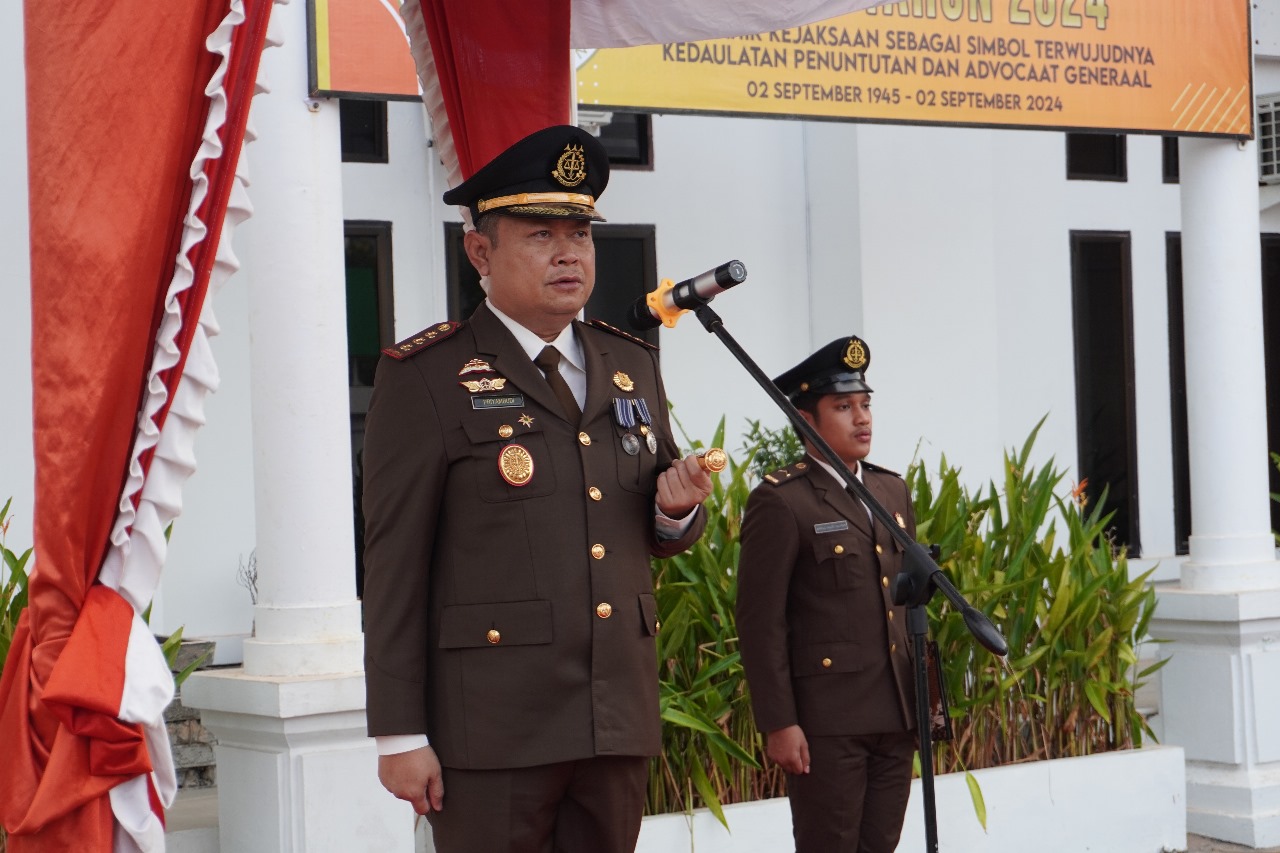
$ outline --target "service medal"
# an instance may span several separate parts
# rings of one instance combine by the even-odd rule
[[[621,439],[622,448],[629,455],[634,456],[639,453],[640,445],[639,439],[633,434],[629,432],[624,434]]]
[[[657,442],[655,433],[650,429],[645,435],[646,445],[650,453],[656,455],[657,447]]]
[[[531,481],[534,471],[534,461],[528,450],[521,445],[513,443],[503,447],[499,455],[498,462],[499,473],[505,482],[512,486],[518,487],[526,485]]]

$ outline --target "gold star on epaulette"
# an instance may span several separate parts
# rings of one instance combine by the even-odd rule
[[[382,350],[383,354],[398,360],[403,360],[430,346],[451,336],[464,326],[462,322],[443,322],[429,327],[406,339],[392,346]]]

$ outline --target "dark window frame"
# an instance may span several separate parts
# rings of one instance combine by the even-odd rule
[[[608,128],[618,126],[619,117],[626,117],[626,121],[635,118],[635,140],[640,152],[637,159],[620,159],[610,152],[609,161],[611,170],[634,171],[654,171],[654,163],[652,125],[652,116],[648,113],[615,112],[610,123],[601,127],[600,136],[602,142],[608,150]]]
[[[389,162],[389,140],[387,102],[385,100],[342,98],[339,102],[340,118],[341,162],[385,164]],[[349,123],[355,119],[349,113],[357,107],[372,110],[371,135],[372,139],[371,150],[363,151],[351,148],[348,143],[355,135]]]
[[[1189,555],[1189,539],[1192,529],[1192,512],[1189,465],[1188,413],[1185,350],[1185,317],[1183,305],[1181,235],[1177,232],[1166,232],[1166,264],[1170,399],[1173,511],[1175,555]]]
[[[1166,184],[1180,184],[1179,136],[1163,136],[1162,141],[1162,181]]]
[[[1080,180],[1114,182],[1127,182],[1127,137],[1123,134],[1101,134],[1066,132],[1064,136],[1066,175],[1067,180]],[[1117,171],[1111,172],[1087,168],[1084,164],[1078,162],[1085,154],[1077,148],[1073,153],[1073,144],[1077,146],[1088,144],[1100,143],[1109,139],[1115,144],[1114,157]]]
[[[379,310],[379,338],[381,346],[385,347],[395,343],[394,312],[393,228],[392,221],[376,220],[344,220],[344,237],[373,237],[375,241],[377,260],[376,284]]]
[[[1092,453],[1086,440],[1086,431],[1081,428],[1082,388],[1087,373],[1089,353],[1079,343],[1089,337],[1086,333],[1089,321],[1082,307],[1085,291],[1082,266],[1082,247],[1085,243],[1114,242],[1119,246],[1121,255],[1120,274],[1122,326],[1121,347],[1123,352],[1125,441],[1128,519],[1128,530],[1116,531],[1121,543],[1126,546],[1130,557],[1141,557],[1141,520],[1139,496],[1139,459],[1138,455],[1135,380],[1135,354],[1133,325],[1132,238],[1129,231],[1111,231],[1072,230],[1069,235],[1071,262],[1073,339],[1074,343],[1077,453],[1079,475],[1083,479],[1094,475],[1082,467]],[[1092,504],[1101,493],[1102,483],[1090,482],[1086,490]]]

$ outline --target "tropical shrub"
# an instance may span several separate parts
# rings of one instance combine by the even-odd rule
[[[917,517],[919,541],[941,545],[940,566],[957,588],[998,627],[1010,644],[1008,660],[996,658],[971,639],[961,617],[940,594],[929,603],[931,634],[940,645],[956,738],[935,749],[935,769],[944,772],[1138,746],[1150,730],[1134,705],[1136,689],[1159,665],[1137,672],[1136,643],[1145,638],[1156,600],[1143,575],[1129,580],[1125,552],[1112,546],[1105,533],[1108,517],[1083,505],[1082,489],[1065,489],[1063,472],[1052,465],[1038,471],[1029,461],[1039,424],[1020,449],[1004,455],[1004,482],[970,494],[944,456],[932,475],[916,461],[906,475]],[[759,474],[797,459],[801,447],[790,430],[772,432],[752,422],[745,445],[722,473],[707,504],[708,524],[703,539],[686,553],[654,563],[661,627],[658,637],[664,751],[651,766],[648,813],[685,811],[704,805],[723,820],[721,805],[785,794],[785,775],[764,760],[763,737],[755,730],[738,650],[734,608],[741,513]],[[723,447],[723,420],[711,442]]]
[[[1280,453],[1273,452],[1270,454],[1274,464],[1278,471],[1280,471]],[[1278,546],[1280,546],[1280,530],[1272,531]],[[1270,497],[1274,501],[1280,503],[1280,493],[1271,493]]]
[[[9,550],[5,542],[12,517],[8,514],[12,503],[11,497],[0,510],[0,673],[4,666],[20,614],[27,604],[28,596],[27,586],[28,578],[26,566],[33,551],[29,548],[21,555]]]

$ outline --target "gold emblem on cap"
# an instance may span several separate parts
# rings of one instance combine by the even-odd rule
[[[625,392],[630,392],[634,390],[634,383],[627,373],[621,371],[617,371],[612,378],[613,383],[621,390]]]
[[[468,389],[471,393],[477,393],[501,390],[503,389],[507,380],[503,377],[495,377],[493,378],[485,377],[479,380],[463,380],[459,383]]]
[[[906,526],[904,518],[900,512],[895,512],[894,517],[900,527],[905,528]]]
[[[475,372],[493,372],[490,364],[477,358],[473,358],[466,363],[460,370],[458,374],[460,376]]]
[[[499,454],[498,465],[500,476],[510,485],[518,487],[529,483],[534,472],[534,461],[527,449],[518,444],[510,444],[505,446]]]
[[[567,187],[574,187],[581,183],[586,177],[586,168],[585,157],[582,146],[569,143],[559,157],[552,175],[558,182]]]
[[[846,365],[855,370],[861,370],[866,366],[867,362],[865,349],[861,341],[855,338],[850,340],[846,348],[843,360]]]

